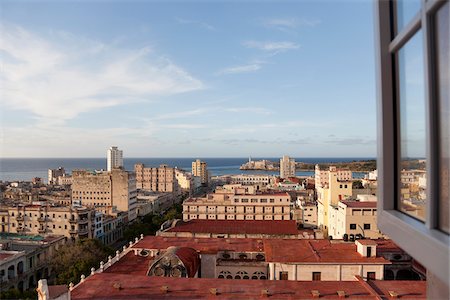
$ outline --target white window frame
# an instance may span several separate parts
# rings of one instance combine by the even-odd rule
[[[433,51],[432,17],[435,13],[447,0],[422,0],[421,8],[417,14],[393,37],[396,27],[395,18],[396,2],[380,0],[375,3],[375,35],[377,79],[377,99],[378,181],[378,226],[380,230],[391,238],[443,282],[449,282],[449,254],[450,242],[449,235],[438,229],[439,177],[438,145],[439,140],[436,117],[437,107],[436,91],[433,82],[435,76]],[[427,190],[426,221],[422,222],[396,209],[399,196],[398,187],[400,176],[400,162],[398,150],[400,145],[399,136],[399,103],[394,83],[397,78],[394,73],[395,67],[395,53],[420,29],[423,35],[424,67],[425,78],[424,79],[426,112],[426,139],[427,179],[428,185]]]

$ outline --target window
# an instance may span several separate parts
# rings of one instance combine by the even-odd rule
[[[364,224],[364,230],[367,230],[365,229],[370,230],[371,228],[371,224]]]
[[[367,272],[367,280],[375,280],[376,278],[376,273],[374,272]]]
[[[351,230],[355,230],[356,228],[356,224],[350,224],[350,228]]]
[[[288,280],[288,272],[286,271],[280,271],[279,274],[279,280]]]
[[[315,281],[321,281],[321,272],[312,272],[312,280]]]
[[[379,196],[377,216],[379,228],[423,265],[437,282],[448,283],[449,269],[445,267],[449,265],[449,179],[449,97],[449,2],[432,0],[424,1],[380,1],[376,5],[376,20],[378,124],[378,154]],[[428,281],[429,287],[434,285]]]

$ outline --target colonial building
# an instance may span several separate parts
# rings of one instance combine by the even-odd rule
[[[15,206],[2,207],[0,214],[1,221],[0,232],[7,233],[15,233],[31,235],[62,235],[68,238],[76,239],[83,238],[93,238],[92,222],[94,210],[89,208],[78,208],[67,206],[35,205],[21,205]]]
[[[175,173],[175,169],[164,164],[157,167],[147,167],[143,164],[135,164],[134,168],[136,175],[136,185],[137,189],[146,190],[156,192],[164,192],[177,193],[179,192],[179,188]]]
[[[183,220],[197,219],[220,220],[290,220],[291,204],[291,198],[288,193],[260,194],[244,194],[224,193],[216,194],[209,194],[204,198],[190,198],[184,201],[183,206]]]

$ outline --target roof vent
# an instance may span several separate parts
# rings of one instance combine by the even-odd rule
[[[262,290],[261,291],[261,296],[268,297],[270,296],[269,290],[268,289],[264,289]]]
[[[218,289],[216,288],[210,288],[210,294],[214,295],[218,295]]]
[[[320,292],[317,290],[311,290],[312,297],[315,298],[319,298],[320,296]]]
[[[337,292],[339,298],[345,298],[346,296],[345,291],[339,290]]]
[[[169,287],[165,285],[163,287],[162,285],[160,289],[162,293],[168,293],[169,291]]]
[[[397,292],[393,291],[388,291],[388,293],[390,296],[390,297],[394,298],[398,298],[399,296]]]

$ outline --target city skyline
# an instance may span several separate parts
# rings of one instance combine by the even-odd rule
[[[276,157],[286,154],[295,157],[376,157],[375,94],[372,3],[368,1],[358,2],[242,3],[184,3],[138,2],[128,5],[124,3],[18,2],[3,1],[2,8],[0,50],[4,67],[2,101],[0,105],[1,123],[1,157],[102,157],[109,146],[118,145],[128,157]]]

